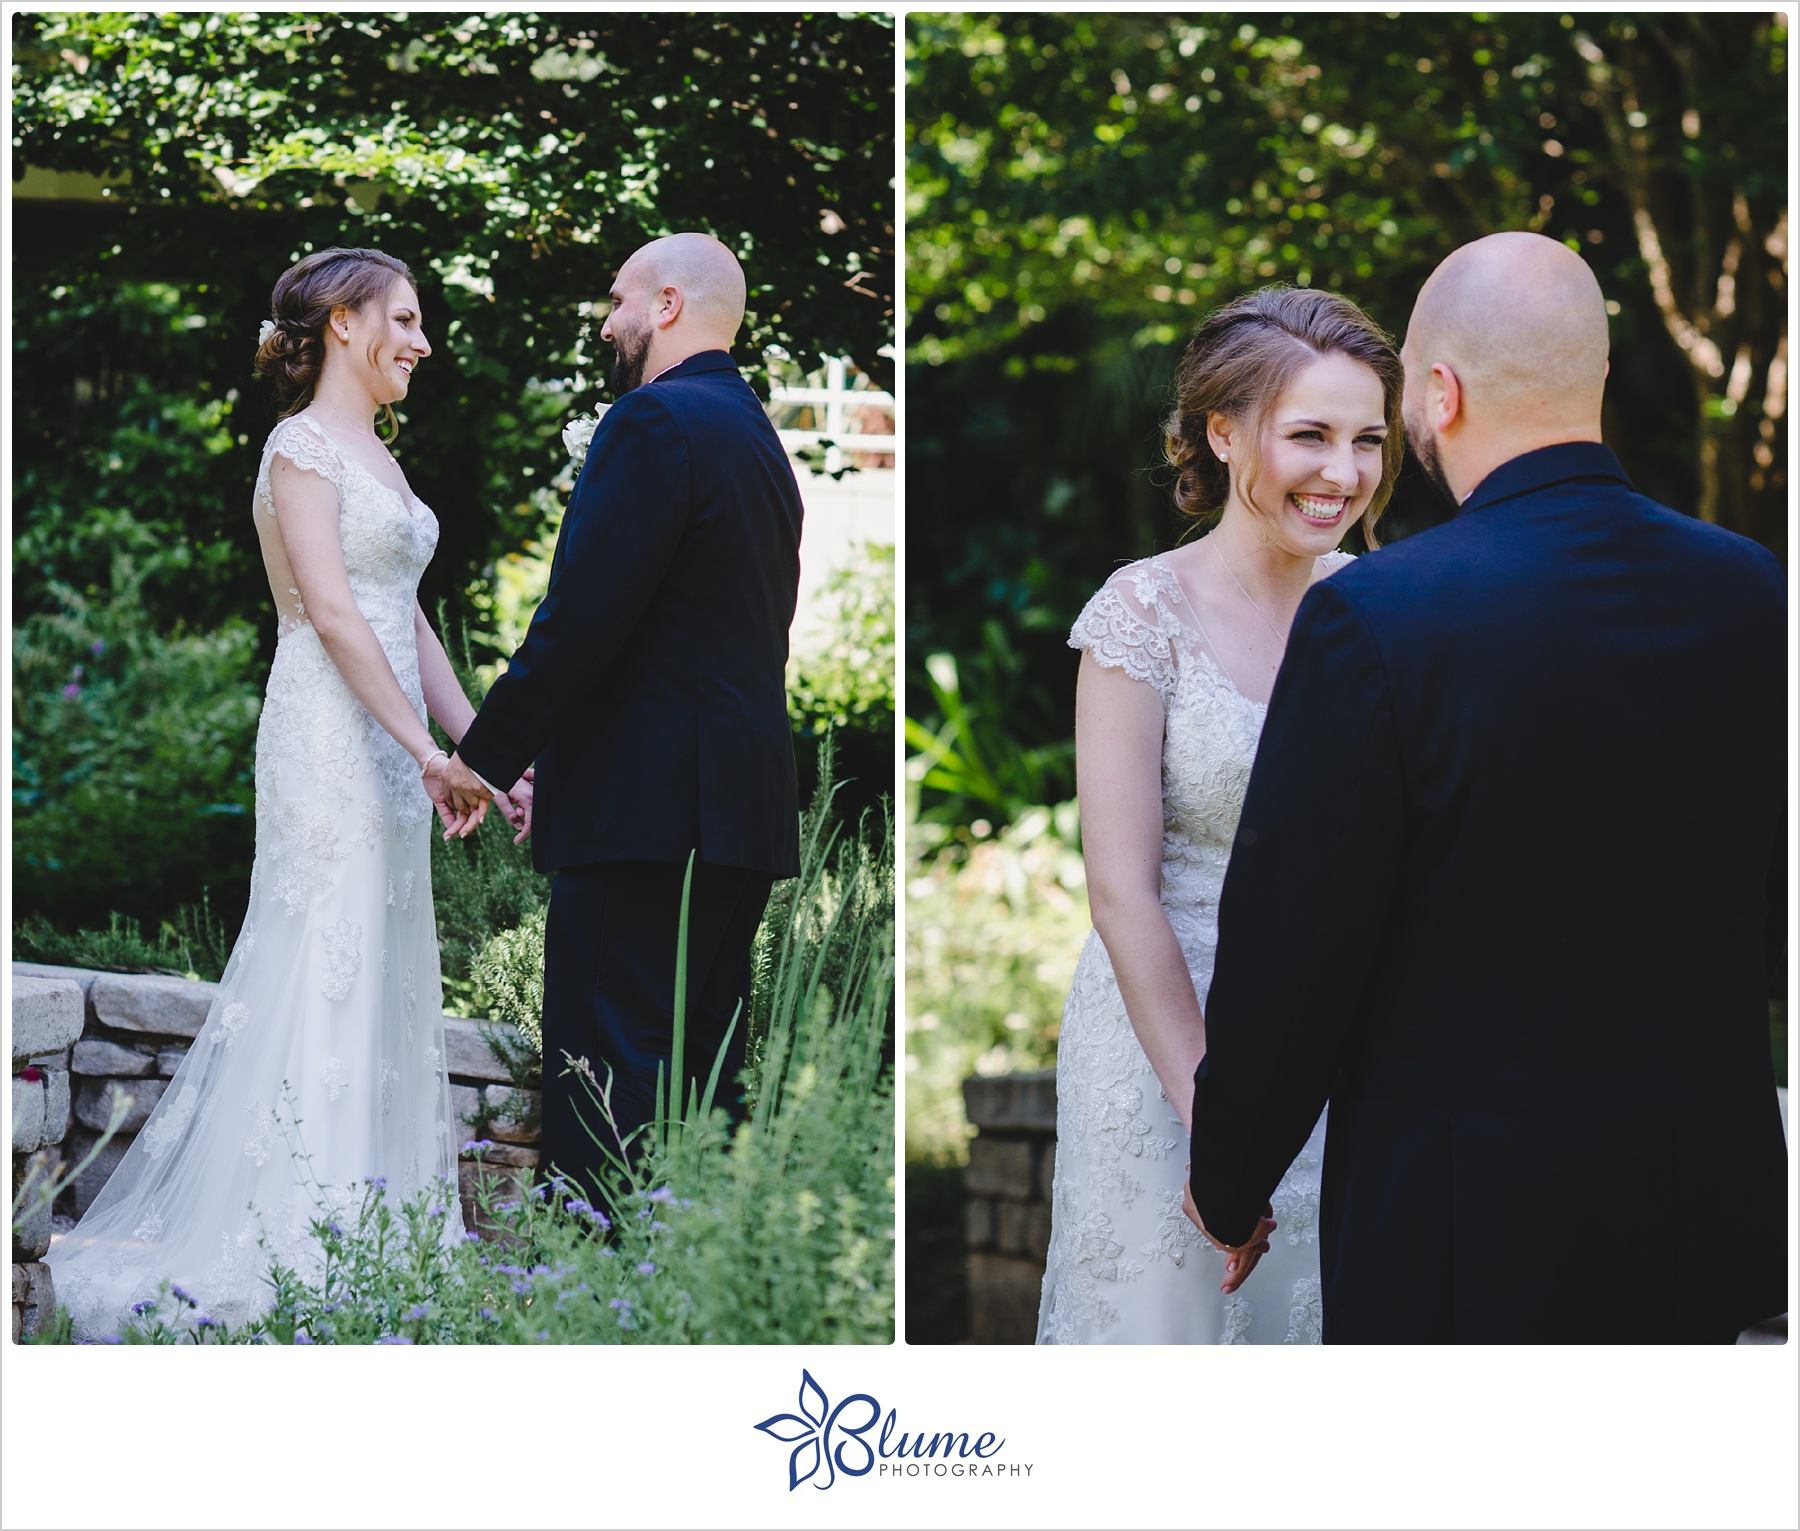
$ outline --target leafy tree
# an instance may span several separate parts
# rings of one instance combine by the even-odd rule
[[[1022,760],[1069,737],[1073,664],[1061,640],[1081,603],[1118,562],[1156,550],[1177,535],[1157,430],[1182,342],[1200,314],[1244,290],[1276,280],[1341,289],[1397,334],[1427,273],[1455,246],[1498,229],[1530,228],[1567,241],[1593,265],[1615,318],[1605,434],[1645,492],[1785,549],[1785,22],[1778,16],[1189,15],[1016,14],[908,17],[909,688],[934,736],[949,725],[923,661],[938,649],[964,660],[1013,651],[1004,718],[965,673],[959,699],[969,737],[1010,726]],[[1383,535],[1390,539],[1430,525],[1440,512],[1412,472],[1402,477]],[[1008,813],[1005,797],[950,794],[939,814]]]
[[[421,591],[426,608],[481,636],[495,627],[496,566],[552,526],[567,486],[560,426],[599,397],[609,354],[596,340],[610,279],[632,248],[667,231],[698,228],[718,234],[745,263],[751,311],[736,354],[762,388],[764,349],[778,347],[804,368],[843,355],[888,385],[893,312],[892,18],[858,13],[615,14],[21,13],[13,14],[14,601],[29,638],[14,658],[22,702],[14,746],[15,847],[31,857],[27,906],[63,922],[100,923],[111,908],[157,923],[212,881],[214,907],[234,919],[251,848],[247,777],[258,681],[272,652],[275,622],[249,515],[250,490],[276,402],[249,370],[275,278],[309,249],[374,244],[406,260],[418,278],[435,355],[417,374],[396,448],[415,490],[438,514],[442,537]],[[97,664],[65,637],[131,632]],[[75,700],[60,694],[77,663],[100,679]]]
[[[480,607],[486,566],[538,529],[562,421],[599,388],[596,308],[621,260],[644,240],[684,227],[713,231],[740,253],[752,294],[739,354],[751,367],[775,344],[806,366],[829,352],[886,379],[892,308],[891,25],[873,15],[480,15],[63,13],[14,17],[14,155],[19,371],[18,520],[27,530],[18,596],[36,605],[51,574],[97,584],[111,536],[152,537],[174,556],[146,593],[154,611],[267,618],[244,506],[274,404],[248,377],[255,333],[276,276],[304,252],[331,244],[377,245],[405,258],[418,275],[437,352],[409,397],[401,446],[410,478],[444,525],[425,594],[461,615]],[[98,200],[32,197],[53,175],[98,178]]]

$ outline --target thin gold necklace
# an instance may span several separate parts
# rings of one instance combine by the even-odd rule
[[[1246,601],[1256,610],[1276,637],[1283,653],[1285,653],[1286,636],[1268,616],[1261,606],[1249,594],[1220,550],[1215,547],[1215,551],[1221,564]]]
[[[315,397],[313,402],[318,408],[331,415],[349,428],[354,432],[356,428],[352,422],[348,420],[321,400]],[[372,423],[370,429],[370,434],[373,434]]]

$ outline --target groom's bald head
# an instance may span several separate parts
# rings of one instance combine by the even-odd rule
[[[633,253],[622,266],[610,292],[612,307],[600,335],[615,347],[612,387],[620,396],[696,353],[729,349],[745,313],[746,284],[742,269],[730,250],[714,236],[683,232],[655,240]]]
[[[1537,234],[1514,232],[1489,236],[1459,248],[1437,267],[1419,295],[1405,341],[1425,366],[1442,361],[1456,368],[1473,407],[1509,414],[1566,406],[1597,411],[1605,377],[1608,348],[1607,318],[1600,286],[1586,262],[1560,242]]]
[[[629,283],[649,294],[672,288],[682,296],[682,323],[699,327],[722,348],[727,348],[744,318],[747,288],[742,268],[728,247],[712,236],[698,233],[680,233],[655,240],[635,252],[620,271],[620,285]]]
[[[1595,275],[1579,255],[1555,240],[1533,233],[1509,232],[1486,237],[1457,249],[1436,268],[1418,296],[1401,353],[1406,368],[1407,430],[1414,449],[1429,471],[1459,433],[1458,447],[1481,472],[1540,446],[1571,440],[1597,440],[1609,344],[1605,303]],[[1456,408],[1446,426],[1441,406],[1447,389],[1453,389]],[[1466,495],[1480,479],[1456,485],[1456,494]]]

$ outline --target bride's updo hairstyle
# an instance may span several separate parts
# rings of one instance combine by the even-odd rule
[[[1226,304],[1203,321],[1191,338],[1176,375],[1176,410],[1165,425],[1167,461],[1178,471],[1174,497],[1179,511],[1197,521],[1218,515],[1229,497],[1231,468],[1215,455],[1207,436],[1208,418],[1215,413],[1227,416],[1243,431],[1243,446],[1234,448],[1242,500],[1255,510],[1252,491],[1260,466],[1260,437],[1269,413],[1296,373],[1319,357],[1339,352],[1369,366],[1382,384],[1387,427],[1381,479],[1361,520],[1368,547],[1378,547],[1374,524],[1388,500],[1403,459],[1405,444],[1401,413],[1404,372],[1393,340],[1352,301],[1331,292],[1277,285],[1255,291]]]
[[[266,322],[254,363],[256,373],[271,379],[283,403],[282,415],[292,414],[310,402],[322,372],[325,355],[324,332],[334,308],[342,306],[358,313],[372,302],[384,301],[397,279],[413,280],[409,268],[400,260],[374,249],[334,247],[312,253],[286,271],[275,284],[271,301],[272,320]],[[382,406],[390,437],[399,428],[390,406]],[[368,360],[373,367],[375,359],[372,346]]]

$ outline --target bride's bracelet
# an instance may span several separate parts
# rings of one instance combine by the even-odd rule
[[[443,756],[446,760],[450,759],[449,753],[441,748],[436,749],[421,762],[421,779],[425,775],[433,761],[439,756]]]

